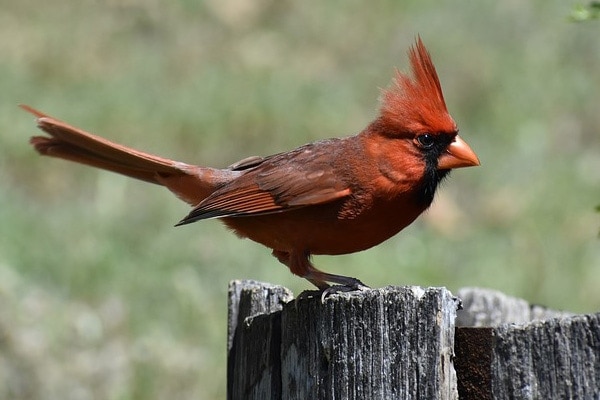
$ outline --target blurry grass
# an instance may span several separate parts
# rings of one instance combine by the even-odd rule
[[[223,167],[247,155],[279,152],[312,140],[356,133],[376,114],[378,87],[386,87],[395,67],[406,68],[406,50],[419,32],[432,53],[450,109],[464,136],[481,157],[483,167],[456,171],[426,216],[395,238],[367,252],[338,257],[316,257],[316,264],[328,271],[356,276],[375,287],[384,285],[487,286],[555,308],[591,313],[600,307],[600,245],[597,234],[600,218],[594,211],[600,197],[600,52],[597,23],[573,24],[565,20],[573,4],[557,1],[446,4],[417,2],[300,2],[263,0],[189,1],[170,2],[127,0],[40,3],[29,0],[18,2],[1,1],[0,21],[0,125],[0,301],[0,397],[30,399],[55,398],[149,399],[166,397],[203,399],[224,398],[226,285],[233,278],[250,278],[283,284],[298,292],[309,286],[271,258],[267,249],[238,239],[213,220],[176,229],[172,227],[189,209],[164,189],[37,156],[26,143],[29,135],[37,133],[30,118],[15,107],[24,102],[83,128],[140,149],[191,162]]]

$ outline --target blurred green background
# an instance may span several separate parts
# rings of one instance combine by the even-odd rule
[[[446,286],[452,290],[465,286],[489,287],[547,306],[579,312],[600,310],[600,215],[593,210],[600,201],[600,22],[572,23],[567,18],[575,2],[559,1],[398,2],[255,0],[162,1],[158,0],[1,1],[0,21],[0,185],[0,398],[26,399],[219,399],[225,397],[226,291],[229,279],[248,278],[286,285],[296,293],[311,287],[273,259],[266,248],[237,238],[213,220],[173,229],[189,208],[162,188],[36,155],[26,141],[37,132],[33,118],[15,106],[24,102],[80,127],[137,148],[179,160],[222,167],[246,156],[280,152],[317,139],[358,133],[377,113],[379,89],[388,85],[395,66],[407,69],[406,51],[419,33],[433,55],[449,107],[465,138],[480,156],[482,167],[455,171],[426,215],[396,237],[369,251],[341,257],[316,257],[316,264],[326,271],[358,277],[371,286],[398,285]]]

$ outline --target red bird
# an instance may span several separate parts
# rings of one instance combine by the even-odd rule
[[[409,52],[412,76],[397,72],[392,86],[383,91],[380,112],[377,118],[356,136],[317,141],[290,151],[269,156],[246,158],[224,169],[196,166],[151,155],[114,143],[69,125],[25,105],[20,106],[36,116],[38,127],[51,136],[33,136],[30,142],[40,154],[61,158],[104,169],[164,186],[194,208],[178,225],[188,224],[202,219],[219,218],[240,237],[248,238],[273,250],[272,254],[294,274],[306,279],[322,290],[330,288],[329,283],[341,284],[343,289],[354,290],[365,286],[358,279],[323,272],[315,268],[310,261],[311,254],[337,255],[365,250],[386,240],[414,221],[431,204],[440,181],[448,175],[451,169],[480,165],[477,156],[459,136],[457,126],[447,110],[436,70],[422,41],[419,37]]]

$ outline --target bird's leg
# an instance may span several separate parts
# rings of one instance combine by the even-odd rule
[[[306,252],[289,252],[274,250],[273,254],[278,260],[289,268],[292,273],[306,279],[315,285],[319,289],[316,293],[321,295],[322,300],[326,297],[331,294],[342,292],[348,292],[358,290],[363,290],[369,287],[357,279],[341,275],[332,274],[321,271],[314,267],[310,261],[310,254]],[[331,286],[326,282],[336,283],[336,286]]]
[[[278,250],[273,250],[272,254],[283,264],[287,266],[293,274],[299,276],[308,280],[313,284],[321,291],[326,289],[331,286],[324,280],[318,280],[311,277],[307,276],[307,270],[306,266],[302,262],[298,265],[298,257],[292,257],[292,253]],[[308,256],[305,256],[306,261],[312,268],[312,266],[308,260]]]

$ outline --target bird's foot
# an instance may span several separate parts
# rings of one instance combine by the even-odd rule
[[[327,281],[335,283],[335,285],[329,285],[321,286],[317,285],[321,291],[321,295],[323,299],[331,294],[365,290],[370,288],[357,278],[335,275],[329,275]]]
[[[353,278],[355,282],[349,285],[345,284],[337,285],[330,286],[320,291],[321,293],[321,302],[323,303],[325,299],[331,295],[341,293],[345,293],[357,291],[362,291],[370,289],[370,288],[357,279]]]
[[[344,278],[346,279],[344,284],[332,285],[333,286],[327,285],[328,286],[319,285],[321,289],[315,290],[307,290],[302,292],[297,296],[296,301],[297,302],[304,299],[320,297],[322,304],[326,298],[334,294],[368,290],[369,287],[356,278]]]

